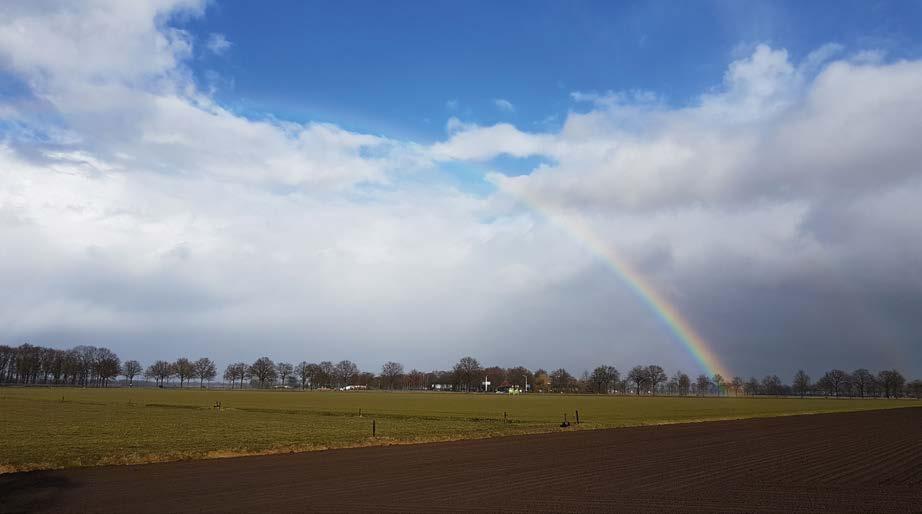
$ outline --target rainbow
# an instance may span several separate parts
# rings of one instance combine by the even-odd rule
[[[593,253],[599,257],[660,320],[669,330],[676,340],[681,343],[703,370],[710,376],[718,374],[727,379],[730,375],[708,343],[699,335],[685,318],[637,271],[580,218],[545,207],[520,194],[515,194],[534,210],[565,230],[582,243]]]

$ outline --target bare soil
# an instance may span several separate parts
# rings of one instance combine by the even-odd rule
[[[387,511],[654,512],[922,512],[922,408],[901,409],[559,433],[443,443],[321,451],[309,453],[19,473],[0,476],[0,512],[196,512]]]

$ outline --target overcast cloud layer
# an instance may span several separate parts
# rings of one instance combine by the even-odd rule
[[[826,45],[797,63],[781,48],[758,45],[688,106],[672,107],[652,92],[572,92],[572,108],[559,131],[535,133],[507,123],[483,127],[452,117],[442,141],[428,144],[345,130],[335,125],[245,118],[218,104],[186,68],[196,51],[233,52],[233,43],[218,33],[199,41],[170,23],[179,16],[204,16],[205,6],[197,1],[4,3],[0,8],[0,71],[16,80],[21,91],[0,97],[0,284],[0,343],[107,345],[128,359],[211,356],[221,362],[267,355],[284,361],[351,359],[373,371],[389,358],[420,368],[446,368],[467,353],[491,364],[566,367],[575,373],[605,362],[624,368],[649,361],[698,373],[695,362],[609,268],[554,219],[578,216],[645,275],[696,327],[734,374],[753,375],[844,367],[899,368],[912,375],[922,374],[922,61],[893,61],[876,52]],[[486,175],[493,188],[485,196],[447,185],[435,171],[449,165],[484,164],[500,156],[541,157],[544,163],[525,176]],[[495,99],[497,109],[514,112],[510,100]]]

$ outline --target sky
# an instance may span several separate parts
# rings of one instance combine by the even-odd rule
[[[347,2],[155,0],[13,1],[0,3],[0,286],[0,344],[101,345],[142,361],[207,356],[222,364],[265,356],[290,362],[351,359],[368,371],[396,359],[408,369],[445,369],[467,354],[486,364],[568,369],[575,374],[605,363],[624,370],[648,362],[693,374],[719,369],[727,375],[791,377],[800,367],[817,376],[829,368],[898,368],[908,375],[922,376],[922,93],[922,2]],[[664,313],[677,315],[712,358],[703,360]]]

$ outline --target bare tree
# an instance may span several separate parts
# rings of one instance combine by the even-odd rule
[[[96,352],[96,348],[92,346],[80,345],[73,348],[75,380],[77,384],[85,386],[93,385],[95,377],[94,365]],[[28,361],[22,363],[22,370],[28,378],[29,368],[25,367]]]
[[[124,362],[121,368],[121,375],[125,377],[127,381],[129,386],[133,385],[133,381],[134,377],[138,376],[142,373],[143,369],[142,365],[136,360],[129,360]]]
[[[483,375],[490,383],[494,389],[502,385],[506,378],[506,373],[505,369],[497,366],[492,366],[483,369]],[[486,389],[489,386],[485,386]]]
[[[477,385],[482,369],[480,363],[473,357],[468,356],[459,360],[453,369],[456,381],[462,390],[469,391],[477,389]]]
[[[248,374],[257,381],[259,387],[263,388],[275,380],[276,376],[276,370],[274,362],[267,357],[261,357],[248,367]]]
[[[238,374],[237,376],[238,369],[236,364],[229,364],[226,368],[223,377],[225,381],[229,381],[233,389],[238,379]]]
[[[354,363],[348,360],[343,360],[335,365],[333,373],[337,385],[341,387],[345,386],[352,385],[359,372],[358,366]]]
[[[655,396],[658,385],[666,381],[668,377],[661,366],[652,364],[647,366],[646,371],[646,381],[650,388],[651,393]]]
[[[679,392],[678,377],[677,375],[673,375],[667,382],[665,386],[666,392],[670,395],[678,395]]]
[[[217,373],[216,367],[213,361],[206,357],[202,357],[193,363],[192,368],[193,372],[192,376],[200,379],[200,388],[203,388],[206,380],[210,382],[214,379]]]
[[[589,378],[590,388],[591,392],[599,394],[608,394],[613,387],[613,384],[619,380],[619,372],[615,367],[603,365],[595,368]]]
[[[385,363],[382,367],[381,375],[382,387],[389,389],[394,389],[404,372],[403,365],[396,362],[390,361]]]
[[[922,380],[917,379],[910,382],[906,385],[907,394],[917,399],[922,398]]]
[[[559,368],[552,372],[549,377],[551,388],[557,392],[570,392],[573,378],[567,370],[563,368]]]
[[[316,383],[322,387],[332,387],[334,379],[334,365],[329,361],[321,361],[319,364],[319,372]]]
[[[165,382],[174,375],[173,365],[167,361],[159,360],[149,366],[146,375],[150,378],[155,379],[156,383],[159,387],[163,387]]]
[[[719,373],[715,373],[712,378],[712,380],[715,386],[716,390],[718,396],[721,396],[721,391],[724,384],[724,377]]]
[[[852,380],[852,385],[855,393],[861,397],[865,397],[871,388],[875,380],[873,375],[869,370],[862,368],[858,368],[851,374]]]
[[[769,375],[764,377],[762,381],[761,388],[763,393],[769,395],[779,395],[783,394],[783,385],[780,379],[777,375]]]
[[[548,392],[550,389],[550,380],[547,371],[539,368],[534,374],[534,387],[536,392]]]
[[[678,372],[676,376],[679,394],[683,395],[688,395],[691,386],[691,382],[690,378],[686,373]]]
[[[838,397],[848,379],[848,373],[838,369],[833,369],[833,370],[826,372],[822,378],[817,382],[817,386],[824,390],[827,395]]]
[[[811,382],[809,377],[804,370],[799,370],[795,375],[792,383],[794,391],[798,394],[803,398],[811,388]]]
[[[192,362],[188,358],[182,357],[176,360],[173,365],[177,377],[180,381],[180,387],[181,389],[186,381],[194,377],[194,367]]]
[[[696,384],[698,391],[698,395],[704,395],[708,394],[710,390],[711,382],[710,378],[703,374],[700,374],[696,380]]]
[[[751,396],[759,394],[761,386],[758,380],[754,377],[750,377],[744,385],[744,394]]]
[[[244,381],[248,378],[249,365],[244,362],[238,362],[230,365],[233,369],[233,375],[234,379],[239,381],[239,387],[242,389],[244,385]],[[233,382],[232,385],[233,388]]]
[[[312,363],[308,365],[308,371],[310,387],[312,389],[323,383],[322,379],[325,373],[322,364],[314,364]]]
[[[358,385],[366,387],[370,387],[379,379],[373,372],[361,371],[353,378],[353,385]]]
[[[288,378],[292,376],[294,372],[294,368],[292,364],[285,362],[279,362],[276,366],[276,371],[281,385],[286,386],[288,381]]]
[[[11,365],[14,359],[15,354],[15,350],[11,347],[7,345],[0,345],[0,384],[12,382],[11,377],[13,369]]]
[[[302,390],[306,389],[309,383],[312,389],[319,372],[319,367],[317,364],[309,363],[303,361],[295,367],[295,375],[298,379]]]
[[[648,376],[647,373],[647,369],[641,366],[634,366],[629,373],[627,377],[628,381],[634,384],[635,388],[635,394],[640,396],[642,388],[645,388]]]
[[[888,398],[900,396],[905,383],[905,379],[901,373],[895,369],[880,371],[878,377],[878,381],[884,389],[884,395]]]
[[[734,392],[734,396],[739,396],[744,388],[744,383],[743,379],[739,376],[734,376],[731,382],[730,386]]]
[[[413,369],[405,375],[405,382],[408,388],[415,390],[424,390],[428,388],[427,374],[416,369]]]
[[[518,367],[509,368],[506,372],[507,380],[514,385],[522,387],[522,391],[525,392],[534,386],[534,374],[528,369],[522,366],[516,366]]]
[[[60,384],[65,372],[65,361],[66,351],[58,350],[53,350],[53,354],[50,359],[48,372],[52,375],[53,383]],[[3,371],[1,366],[0,369],[0,382],[2,382]],[[138,372],[134,375],[139,375],[143,372],[143,368],[139,368]]]
[[[104,387],[108,385],[109,380],[116,378],[120,373],[120,358],[113,352],[106,348],[98,348],[95,353],[93,361],[93,368],[100,384]]]

